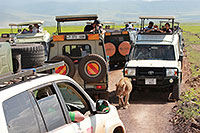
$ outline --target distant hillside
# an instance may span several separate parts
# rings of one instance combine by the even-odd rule
[[[138,20],[138,17],[142,15],[172,15],[176,16],[177,20],[184,22],[200,22],[200,16],[199,18],[200,11],[199,7],[200,7],[200,0],[164,0],[166,1],[160,0],[126,0],[120,1],[122,0],[100,0],[86,1],[77,0],[75,1],[71,0],[69,3],[69,0],[57,2],[53,0],[48,2],[41,2],[37,0],[33,2],[29,2],[17,3],[15,5],[9,4],[6,2],[2,4],[0,11],[1,12],[0,17],[0,27],[8,27],[8,23],[11,23],[32,20],[45,20],[45,25],[56,25],[55,21],[54,19],[56,15],[60,15],[83,14],[90,14],[97,13],[102,21],[111,21],[119,23],[126,21],[134,20]]]

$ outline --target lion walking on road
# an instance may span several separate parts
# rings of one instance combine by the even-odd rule
[[[132,84],[130,79],[125,77],[123,77],[116,85],[116,94],[119,98],[119,107],[128,108],[129,102],[128,103],[130,95],[130,94],[132,90]],[[124,100],[125,98],[125,102]]]

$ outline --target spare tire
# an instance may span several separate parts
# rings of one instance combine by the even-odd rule
[[[27,68],[40,66],[44,64],[45,60],[44,48],[43,45],[39,44],[15,44],[17,45],[13,45],[11,46],[12,50],[12,53],[15,54],[21,54],[21,68]]]
[[[78,70],[79,74],[84,81],[88,83],[92,83],[101,81],[104,77],[107,71],[107,67],[106,62],[103,57],[99,56],[101,55],[93,54],[92,54],[85,56],[79,63]]]
[[[110,57],[111,57],[115,54],[116,50],[115,45],[114,44],[109,42],[109,43],[104,44],[106,52],[106,55]]]
[[[119,53],[123,56],[127,56],[125,55],[129,54],[129,52],[131,48],[131,46],[129,42],[128,41],[124,41],[121,43],[120,44],[118,48]]]
[[[52,58],[51,61],[64,61],[65,62],[65,66],[61,66],[62,67],[57,68],[56,73],[63,74],[61,75],[66,75],[72,77],[74,76],[75,72],[75,65],[71,59],[69,57],[65,56],[56,56]],[[67,68],[63,71],[62,72],[63,67]]]

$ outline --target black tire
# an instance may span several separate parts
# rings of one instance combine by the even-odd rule
[[[69,57],[65,56],[56,56],[52,58],[51,61],[64,61],[68,69],[66,75],[70,77],[73,77],[75,73],[75,64],[74,63]]]
[[[12,45],[12,53],[15,54],[21,54],[21,67],[23,68],[27,68],[40,66],[44,64],[45,60],[44,47],[40,44],[18,44],[16,45]]]
[[[172,98],[178,100],[180,99],[180,78],[177,84],[178,85],[173,86],[172,91]]]
[[[104,92],[106,93],[100,93],[99,95],[99,99],[103,99],[108,100],[109,99],[108,92]]]
[[[99,56],[101,55],[93,54],[92,54],[85,56],[79,63],[78,70],[79,74],[84,81],[88,83],[93,83],[101,81],[105,76],[105,75],[107,72],[107,67],[106,62],[103,57]],[[86,69],[87,69],[87,64],[91,63],[89,62],[98,64],[98,69],[100,70],[97,70],[97,74],[94,74],[93,76],[88,73]]]

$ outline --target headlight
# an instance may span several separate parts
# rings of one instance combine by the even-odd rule
[[[166,76],[177,76],[177,69],[166,69]]]
[[[135,76],[136,74],[136,68],[125,68],[124,72],[125,76]]]

